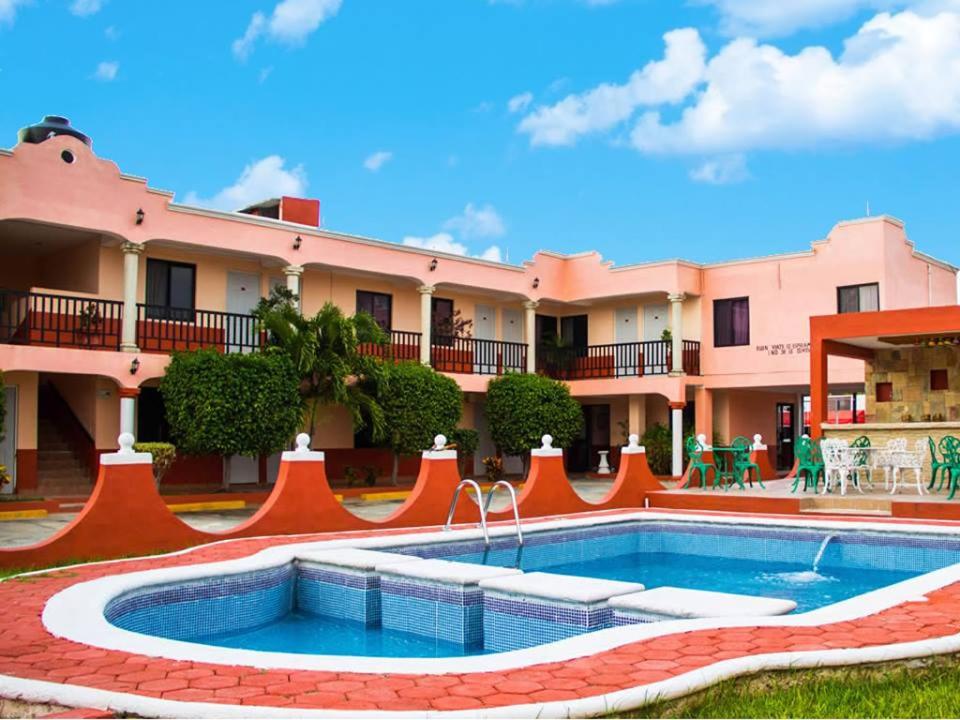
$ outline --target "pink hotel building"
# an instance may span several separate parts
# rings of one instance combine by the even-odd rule
[[[624,443],[625,431],[641,433],[654,422],[674,427],[676,440],[683,424],[711,437],[762,434],[776,467],[791,466],[793,440],[802,432],[809,377],[809,317],[833,313],[956,304],[957,268],[915,250],[900,221],[884,215],[837,223],[824,238],[797,252],[713,263],[672,260],[617,266],[591,251],[569,256],[542,250],[520,267],[434,252],[324,229],[317,201],[285,197],[232,213],[177,204],[172,193],[157,189],[94,154],[88,140],[57,117],[49,121],[25,130],[13,150],[0,150],[0,364],[7,392],[7,431],[0,458],[14,473],[15,485],[4,488],[25,494],[72,493],[89,486],[99,452],[113,450],[121,428],[145,440],[164,439],[163,405],[156,388],[172,349],[215,346],[227,351],[252,351],[261,339],[248,313],[273,285],[283,283],[298,293],[308,315],[330,300],[348,312],[367,309],[391,334],[397,355],[429,364],[457,380],[465,394],[464,423],[481,431],[481,456],[492,451],[484,414],[485,389],[491,377],[507,372],[545,372],[566,381],[584,409],[586,435],[565,454],[571,472],[595,468],[599,452]],[[345,464],[387,463],[383,450],[362,447],[345,414],[332,410],[313,445],[328,451],[328,472],[336,478]],[[838,359],[829,366],[833,421],[857,421],[865,375],[862,361]],[[180,460],[171,482],[220,483],[224,467],[219,457]],[[254,482],[273,476],[275,459],[237,459],[230,471],[231,481]],[[437,325],[457,311],[473,322],[471,338],[437,336]],[[680,458],[675,454],[672,473],[679,474]]]

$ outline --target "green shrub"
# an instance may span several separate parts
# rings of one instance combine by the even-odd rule
[[[672,468],[672,434],[670,428],[661,423],[656,423],[647,427],[640,439],[640,443],[645,449],[647,462],[652,472],[656,475],[670,475]]]
[[[544,376],[531,374],[509,374],[489,381],[486,402],[486,413],[492,439],[496,446],[506,455],[523,456],[525,463],[531,449],[541,446],[541,439],[544,434],[552,434],[554,447],[567,448],[581,432],[583,427],[583,414],[580,404],[570,396],[569,387],[563,383]]]
[[[391,480],[396,483],[400,456],[418,453],[432,446],[435,435],[442,434],[452,437],[462,412],[463,397],[460,388],[454,380],[418,363],[404,362],[385,366],[382,380],[377,387],[377,401],[383,410],[387,434],[387,445],[393,450],[394,458]]]
[[[476,430],[467,428],[458,428],[452,431],[449,440],[456,447],[458,455],[458,463],[461,477],[465,476],[466,472],[466,462],[469,457],[475,454],[479,444],[479,434]]]
[[[255,456],[272,454],[286,447],[298,428],[300,417],[299,377],[288,355],[280,350],[272,349],[263,353],[241,354],[223,354],[210,350],[174,353],[160,384],[172,437],[178,449],[186,455],[219,454],[228,457],[235,455]]]
[[[152,454],[152,463],[154,478],[158,487],[164,476],[173,464],[176,458],[176,448],[172,443],[158,442],[141,442],[133,444],[135,452],[148,452]]]

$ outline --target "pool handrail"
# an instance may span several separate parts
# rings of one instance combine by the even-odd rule
[[[465,487],[469,487],[473,489],[477,498],[477,504],[480,514],[480,526],[483,535],[485,546],[489,546],[489,539],[486,516],[486,508],[483,501],[483,493],[481,488],[477,482],[471,479],[463,479],[457,484],[449,509],[446,523],[443,528],[444,531],[450,531],[453,519],[462,489]]]
[[[513,511],[519,545],[523,546],[523,536],[516,493],[512,484],[505,480],[498,480],[489,488],[484,507],[484,517],[488,514],[491,502],[497,488],[502,486],[506,488],[509,494]]]

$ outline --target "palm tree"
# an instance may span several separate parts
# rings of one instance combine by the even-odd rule
[[[335,304],[328,302],[314,317],[305,317],[297,307],[297,296],[285,287],[275,287],[268,298],[262,299],[253,313],[266,333],[268,345],[282,348],[291,356],[300,376],[299,394],[301,398],[304,426],[311,436],[315,433],[319,408],[323,406],[341,405],[351,413],[355,430],[369,426],[374,442],[382,441],[386,434],[383,412],[371,388],[375,388],[383,373],[383,360],[359,352],[360,344],[385,346],[390,339],[369,314],[360,313],[348,318]]]

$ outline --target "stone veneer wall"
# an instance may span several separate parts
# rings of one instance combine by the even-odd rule
[[[845,439],[850,442],[862,435],[866,436],[870,439],[872,447],[882,447],[889,439],[906,438],[908,442],[908,449],[913,451],[917,440],[923,440],[925,449],[923,476],[926,482],[930,480],[930,457],[927,439],[931,436],[937,445],[944,436],[949,435],[960,437],[960,422],[927,423],[921,422],[897,423],[883,424],[879,423],[835,425],[829,424],[823,425],[824,437]],[[902,479],[908,488],[914,487],[914,472],[908,471]],[[873,480],[882,485],[883,475],[881,471]],[[939,451],[936,456],[941,459]]]
[[[905,347],[901,349],[877,351],[874,361],[866,363],[866,422],[902,422],[908,413],[914,422],[928,420],[939,414],[947,421],[960,421],[960,349],[953,346],[932,347]],[[934,369],[946,369],[948,373],[948,390],[930,391],[930,371]],[[876,402],[876,385],[883,382],[892,382],[892,400],[888,402]]]

